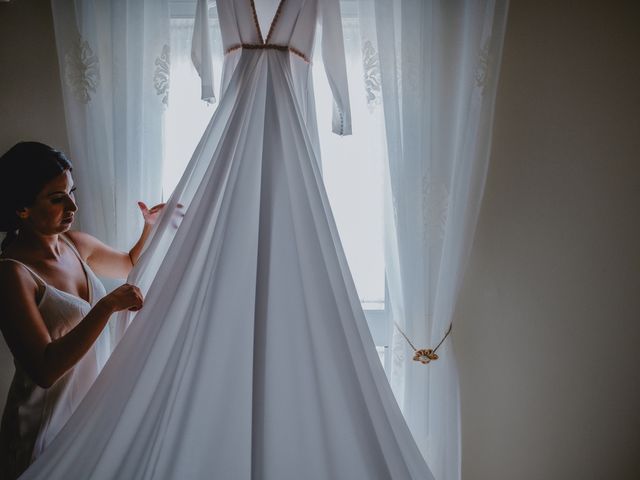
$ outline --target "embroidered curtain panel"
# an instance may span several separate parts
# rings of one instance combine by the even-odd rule
[[[438,350],[439,359],[425,365],[412,361],[414,352],[393,322],[405,332],[417,348],[435,348],[450,326],[479,210],[488,165],[495,95],[509,0],[358,0],[367,86],[373,102],[380,96],[384,110],[388,151],[385,216],[386,273],[391,315],[390,330],[391,360],[387,373],[404,415],[436,479],[455,480],[460,478],[460,415],[458,377],[451,339],[447,339]]]
[[[141,217],[137,211],[136,200],[154,203],[161,198],[162,138],[163,111],[168,99],[170,54],[169,49],[169,17],[167,0],[114,1],[84,0],[52,0],[52,8],[71,158],[73,162],[79,202],[78,226],[109,244],[124,249],[130,248],[141,229]]]

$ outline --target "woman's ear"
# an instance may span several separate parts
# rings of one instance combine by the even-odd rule
[[[16,211],[16,215],[19,216],[17,217],[23,220],[26,220],[29,216],[28,208],[24,207]]]

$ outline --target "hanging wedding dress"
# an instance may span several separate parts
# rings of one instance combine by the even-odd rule
[[[281,0],[278,6],[258,0],[259,12],[252,0],[218,0],[217,7],[226,54],[220,103],[129,281],[148,291],[144,308],[137,314],[92,389],[60,434],[22,478],[56,480],[78,479],[365,480],[425,480],[433,478],[415,444],[396,403],[375,350],[343,252],[319,170],[309,61],[317,20],[322,23],[323,55],[335,101],[333,128],[338,135],[351,133],[339,0]],[[117,321],[126,324],[130,319],[122,315]],[[175,215],[183,205],[184,218]]]

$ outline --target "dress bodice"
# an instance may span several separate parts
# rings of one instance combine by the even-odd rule
[[[305,108],[314,95],[309,70],[312,59],[317,26],[321,24],[322,59],[334,100],[332,124],[333,132],[340,135],[351,135],[351,118],[341,17],[339,0],[240,0],[218,0],[216,3],[224,51],[226,55],[220,90],[226,90],[241,54],[278,50],[289,52],[291,60],[291,80],[294,84],[298,102]],[[196,65],[203,81],[203,92],[213,91],[212,76],[206,68]],[[198,17],[207,13],[206,0],[198,0],[201,4],[196,13],[196,25],[207,25],[207,21],[200,22]],[[205,49],[209,46],[208,39],[201,38],[193,44]],[[211,51],[203,51],[196,54],[201,60],[211,56]],[[200,33],[193,36],[209,36],[206,28],[196,28]],[[315,123],[310,129],[316,129]]]
[[[264,44],[271,45],[290,46],[299,50],[306,55],[311,54],[318,10],[318,0],[279,0],[275,6],[273,2],[263,0],[228,0],[217,2],[218,13],[220,21],[223,45],[226,51],[235,46],[245,44],[257,45]]]

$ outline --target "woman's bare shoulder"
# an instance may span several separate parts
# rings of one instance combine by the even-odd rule
[[[19,262],[7,257],[0,257],[0,297],[6,302],[16,298],[16,293],[21,292],[32,292],[37,290],[38,286],[35,280],[29,271]]]
[[[11,257],[0,255],[0,281],[7,280],[16,280],[20,278],[27,277],[31,278],[31,275],[27,272],[25,268],[20,261]]]
[[[94,250],[96,245],[99,241],[91,235],[84,232],[78,231],[69,231],[64,234],[74,245],[80,254],[85,262]]]

